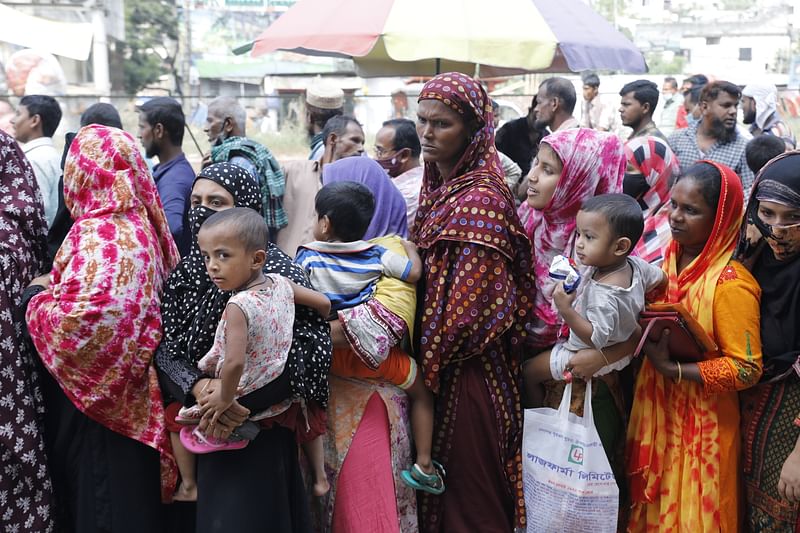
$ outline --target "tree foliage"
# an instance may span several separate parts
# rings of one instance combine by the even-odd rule
[[[124,82],[125,91],[130,94],[136,94],[139,90],[156,81],[163,75],[174,73],[174,69],[179,36],[177,6],[175,0],[125,0],[125,26],[126,40],[117,44],[118,57],[123,60]]]

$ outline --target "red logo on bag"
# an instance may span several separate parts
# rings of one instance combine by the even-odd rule
[[[584,451],[583,447],[576,445],[572,445],[568,457],[568,461],[575,464],[582,465],[584,456]]]

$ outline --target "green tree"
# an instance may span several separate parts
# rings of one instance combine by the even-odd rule
[[[661,52],[646,52],[645,56],[650,74],[661,74],[670,75],[681,74],[686,63],[686,58],[676,54],[671,61],[665,61]]]
[[[156,81],[165,74],[175,75],[175,65],[179,37],[177,8],[175,0],[125,0],[125,23],[126,41],[117,43],[116,47],[117,57],[122,60],[124,90],[130,94],[136,94],[139,90]]]

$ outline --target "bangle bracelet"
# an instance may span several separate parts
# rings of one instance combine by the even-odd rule
[[[678,372],[677,379],[674,379],[674,383],[677,384],[681,383],[682,377],[682,370],[680,362],[676,362]]]
[[[598,350],[603,358],[605,362],[606,366],[610,365],[610,363],[606,356],[602,350]]]

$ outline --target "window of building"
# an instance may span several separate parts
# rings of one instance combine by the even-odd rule
[[[706,37],[706,45],[715,45],[720,44],[720,37]]]
[[[742,61],[751,61],[752,59],[752,48],[739,48],[739,60]]]

